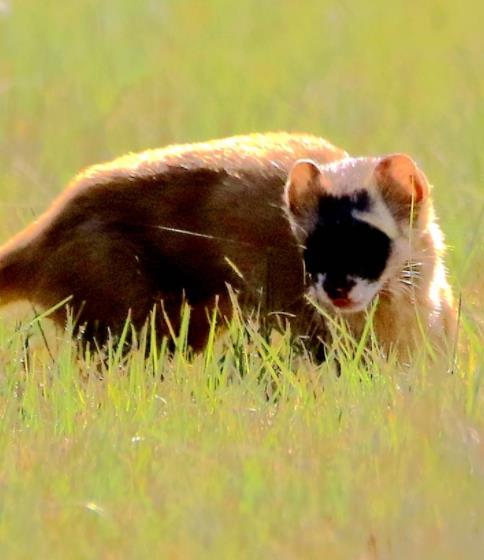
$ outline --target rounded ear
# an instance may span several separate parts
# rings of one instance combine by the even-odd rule
[[[404,154],[393,154],[384,157],[379,161],[375,169],[375,175],[377,182],[381,188],[390,191],[387,193],[390,197],[392,189],[396,197],[401,198],[405,198],[417,204],[423,201],[428,196],[429,188],[428,182],[424,174],[410,157]]]
[[[319,177],[321,173],[317,164],[310,160],[298,160],[293,166],[289,174],[285,189],[285,195],[286,201],[291,212],[297,215],[313,209],[318,204],[318,195],[321,191],[319,187]]]

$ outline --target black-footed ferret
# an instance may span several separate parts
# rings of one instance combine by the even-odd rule
[[[69,307],[87,336],[102,342],[109,332],[119,334],[128,316],[136,329],[141,327],[155,306],[159,335],[169,335],[168,320],[176,331],[183,302],[192,308],[188,342],[195,350],[202,349],[208,336],[210,311],[216,303],[222,316],[229,317],[233,308],[228,285],[237,293],[243,310],[260,307],[265,317],[291,320],[298,335],[307,336],[302,318],[307,312],[307,292],[333,313],[344,313],[356,334],[361,328],[365,310],[378,294],[379,300],[375,318],[376,331],[383,345],[412,348],[420,341],[422,324],[426,334],[436,346],[452,333],[455,314],[442,260],[444,245],[435,219],[427,179],[410,158],[401,154],[357,159],[319,137],[280,133],[236,137],[204,143],[175,146],[126,156],[107,164],[92,166],[78,176],[41,217],[0,248],[0,303],[26,299],[47,309],[69,297]],[[323,320],[320,329],[311,330],[309,344],[314,346],[327,335]],[[67,310],[62,306],[51,317],[63,326]]]

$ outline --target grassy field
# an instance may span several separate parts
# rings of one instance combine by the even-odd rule
[[[484,548],[484,424],[483,277],[484,73],[483,2],[431,0],[413,4],[404,0],[363,2],[316,0],[115,0],[71,2],[58,0],[0,0],[0,239],[4,239],[31,220],[81,167],[127,152],[177,141],[191,141],[258,130],[303,130],[325,136],[357,155],[404,151],[415,156],[435,186],[434,197],[450,249],[449,262],[453,284],[462,298],[460,344],[453,370],[417,355],[411,367],[400,367],[374,356],[367,366],[343,355],[341,377],[335,377],[331,362],[318,368],[292,356],[284,335],[268,345],[249,324],[245,338],[236,320],[229,335],[189,363],[181,351],[169,360],[162,348],[145,360],[142,336],[138,348],[125,357],[114,346],[104,363],[95,355],[79,360],[67,333],[51,333],[47,349],[39,328],[50,330],[46,321],[35,321],[31,307],[4,309],[0,314],[0,558],[188,558],[481,559]]]

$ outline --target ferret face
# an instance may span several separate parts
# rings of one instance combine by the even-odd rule
[[[367,191],[356,191],[353,196],[345,195],[338,197],[327,196],[320,198],[316,224],[307,237],[303,251],[305,266],[311,285],[311,292],[318,300],[339,308],[343,311],[358,311],[364,309],[377,293],[381,285],[380,280],[385,269],[392,249],[392,239],[378,228],[365,221],[363,211],[369,211],[371,202]]]
[[[427,191],[428,186],[425,178],[408,156],[394,155],[383,158],[348,158],[320,168],[313,162],[303,160],[295,164],[286,185],[285,198],[288,217],[295,236],[301,244],[308,281],[308,293],[320,303],[345,313],[363,311],[385,285],[389,278],[405,261],[410,218],[416,212]]]

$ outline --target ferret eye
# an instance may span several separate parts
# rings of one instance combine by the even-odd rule
[[[385,269],[391,252],[391,240],[384,234],[376,230],[375,235],[364,254],[363,252],[356,264],[357,274],[364,278],[371,280],[377,280],[381,275]]]

